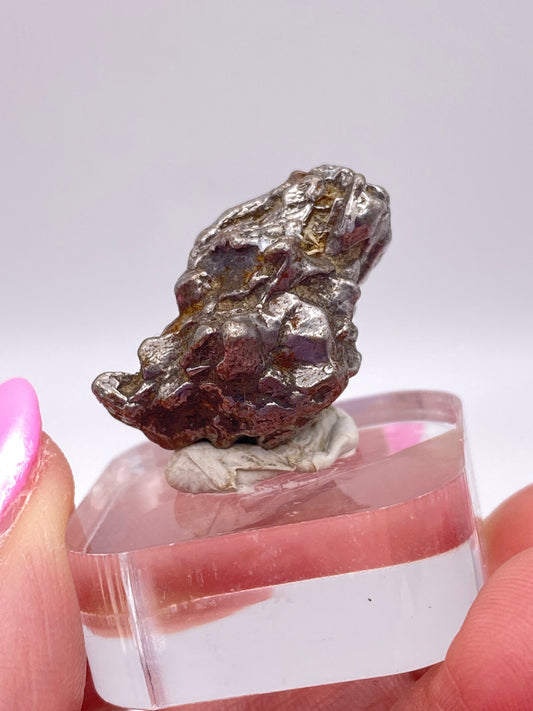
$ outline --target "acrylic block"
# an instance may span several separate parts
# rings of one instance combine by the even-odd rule
[[[461,401],[447,393],[415,391],[376,396],[337,403],[353,416],[361,434],[358,451],[317,473],[282,473],[244,493],[186,494],[175,491],[165,482],[164,467],[172,453],[148,442],[126,452],[110,464],[71,518],[67,533],[67,546],[80,603],[87,651],[95,685],[101,697],[118,706],[152,709],[352,681],[407,674],[442,660],[483,581],[482,559],[465,453]]]

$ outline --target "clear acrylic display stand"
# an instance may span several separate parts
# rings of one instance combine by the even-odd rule
[[[361,433],[358,450],[327,469],[311,473],[284,473],[258,484],[248,493],[187,494],[175,491],[166,482],[163,469],[172,453],[148,442],[126,452],[111,463],[68,522],[67,545],[81,609],[88,656],[96,689],[111,704],[139,709],[152,709],[409,673],[442,660],[483,581],[482,559],[465,453],[461,403],[455,396],[440,392],[414,391],[389,394],[336,403],[352,415]]]

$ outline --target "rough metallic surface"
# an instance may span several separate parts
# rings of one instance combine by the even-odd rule
[[[141,368],[137,374],[104,373],[93,382],[93,391],[113,416],[142,430],[152,440],[165,448],[178,449],[204,438],[222,449],[239,440],[255,442],[268,449],[283,443],[337,398],[361,364],[355,344],[357,331],[351,320],[360,291],[358,285],[381,255],[390,238],[390,217],[388,193],[346,168],[322,166],[307,172],[293,172],[286,182],[265,195],[231,209],[200,234],[192,249],[187,270],[176,283],[175,292],[180,314],[159,337],[145,339],[138,351]]]

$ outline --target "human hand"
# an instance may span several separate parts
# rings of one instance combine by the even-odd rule
[[[89,680],[86,686],[86,664],[79,610],[64,545],[65,526],[73,506],[73,481],[68,464],[56,445],[45,435],[41,435],[37,401],[27,383],[0,385],[0,609],[3,621],[0,639],[0,711],[110,711],[115,708],[99,700]],[[426,671],[375,680],[367,680],[205,705],[179,708],[183,711],[295,711],[315,708],[325,711],[526,711],[533,707],[533,485],[506,500],[482,525],[487,544],[490,578],[472,607],[463,626],[451,646],[445,661]]]

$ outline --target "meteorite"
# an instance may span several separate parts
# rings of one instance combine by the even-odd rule
[[[286,182],[264,195],[229,210],[196,238],[186,270],[174,287],[180,315],[159,336],[145,339],[138,349],[140,372],[133,374],[118,372],[102,373],[93,383],[93,392],[115,418],[142,430],[148,438],[167,449],[179,449],[204,438],[222,449],[242,440],[270,449],[284,443],[338,397],[359,367],[361,358],[356,348],[357,330],[352,321],[360,283],[381,256],[391,237],[389,199],[384,189],[367,183],[364,177],[346,168],[326,165],[307,172],[294,171]]]

